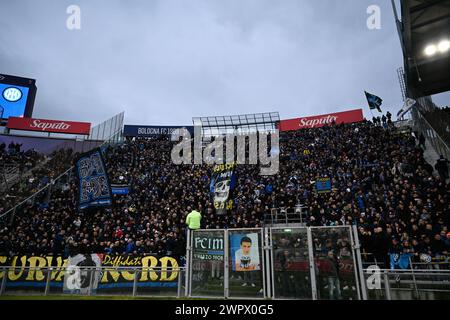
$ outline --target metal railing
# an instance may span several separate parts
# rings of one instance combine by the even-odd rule
[[[288,207],[275,208],[271,208],[269,213],[264,213],[264,221],[265,225],[269,225],[286,224],[284,225],[293,224],[300,224],[304,225],[307,221],[308,217],[308,211],[307,207],[300,205],[296,205],[298,206],[287,208]]]
[[[367,295],[369,300],[425,300],[450,299],[450,270],[426,270],[416,269],[400,270],[378,269],[364,269],[364,277],[367,283]]]
[[[340,299],[349,300],[366,299],[365,283],[360,262],[359,245],[356,228],[349,226],[323,227],[293,227],[252,228],[248,229],[210,229],[189,231],[186,254],[187,275],[186,280],[186,296],[191,297],[237,299],[298,299],[317,300]],[[247,251],[244,255],[243,243],[247,243]]]
[[[444,155],[448,160],[450,157],[450,148],[447,142],[445,142],[441,136],[429,122],[424,114],[419,110],[413,108],[412,112],[414,121],[414,128],[423,134],[428,140],[438,155]]]
[[[186,270],[184,267],[173,268],[153,267],[113,267],[109,266],[93,267],[74,266],[64,267],[32,267],[0,266],[0,295],[71,295],[141,297],[153,297],[180,298],[184,296],[184,282]]]

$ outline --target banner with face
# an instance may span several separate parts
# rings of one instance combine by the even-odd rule
[[[214,167],[210,185],[210,190],[213,200],[214,206],[216,210],[216,214],[223,215],[227,213],[227,211],[232,209],[233,205],[233,197],[232,193],[235,187],[236,181],[236,177],[234,172],[235,164],[227,164],[225,165],[217,165]]]

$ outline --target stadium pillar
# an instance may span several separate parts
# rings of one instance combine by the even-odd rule
[[[6,270],[8,270],[4,267],[2,267],[4,271],[1,272],[4,272],[0,288],[0,296],[3,295],[5,290],[7,278],[8,274]]]
[[[47,276],[45,290],[44,296],[47,296],[49,291],[51,277],[51,273],[53,268],[51,267],[50,266],[47,270]]]
[[[133,289],[133,297],[137,296],[136,295],[137,289],[137,281],[139,272],[137,269],[134,274]]]
[[[92,270],[91,266],[86,268],[90,271],[90,279],[88,291],[88,295],[91,296],[92,294],[93,280],[94,272],[96,272],[96,269]]]
[[[316,281],[315,266],[315,262],[313,250],[313,245],[311,229],[309,226],[307,229],[308,250],[309,256],[310,272],[311,282],[312,298],[313,300],[317,300],[317,292]]]
[[[360,286],[362,297],[363,300],[367,300],[367,296],[366,283],[363,271],[361,254],[360,250],[360,246],[357,227],[356,225],[353,225],[351,231],[353,235],[354,243],[354,252],[356,252],[356,257],[357,261],[356,270],[359,275],[360,282]]]
[[[224,245],[224,295],[226,300],[229,296],[229,265],[228,261],[229,257],[229,241],[228,229],[225,229],[224,232]]]
[[[181,268],[178,268],[178,279],[177,284],[178,282],[177,286],[178,284],[177,293],[177,298],[180,298],[181,296],[182,280],[182,276],[181,276],[183,273]],[[186,268],[185,269],[184,268],[185,272],[185,273],[184,273],[186,277]]]
[[[384,283],[386,298],[386,300],[391,300],[390,287],[388,272],[385,269],[383,273]]]
[[[412,275],[413,281],[416,297],[416,299],[420,300],[420,295],[418,290],[417,283],[416,279],[412,262],[411,257],[408,257]]]
[[[272,285],[271,270],[274,270],[269,266],[273,265],[273,261],[271,253],[272,247],[270,242],[271,240],[271,229],[267,228],[263,228],[264,241],[263,246],[264,250],[265,262],[265,275],[262,275],[266,277],[265,285],[265,290],[264,294],[266,295],[265,298],[272,298]]]
[[[188,227],[187,230],[186,252],[185,273],[185,295],[186,297],[190,297],[190,282],[192,271],[192,262],[191,255],[192,245],[191,247],[192,241],[192,232]]]

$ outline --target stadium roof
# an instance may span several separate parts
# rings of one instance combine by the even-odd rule
[[[272,131],[276,129],[276,123],[280,121],[279,112],[269,112],[267,113],[244,114],[240,115],[218,116],[197,117],[193,117],[193,126],[202,126],[202,132],[204,136],[211,136],[223,134],[242,133],[246,133],[260,131],[260,132],[267,131]]]
[[[450,50],[448,50],[448,46],[450,39],[450,0],[412,0],[401,2],[401,14],[403,20],[399,21],[397,16],[397,23],[401,39],[405,62],[405,71],[407,79],[408,89],[415,88],[418,92],[409,92],[412,97],[435,94],[450,90],[450,73],[443,70],[450,70]],[[447,45],[447,50],[438,50],[442,45]]]

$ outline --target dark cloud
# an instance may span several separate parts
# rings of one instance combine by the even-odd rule
[[[0,2],[0,72],[36,78],[38,87],[34,116],[75,120],[87,120],[97,123],[123,110],[127,123],[156,124],[190,124],[192,116],[248,113],[268,111],[279,111],[282,118],[287,118],[364,107],[366,116],[370,117],[363,92],[367,90],[381,96],[387,109],[395,114],[402,103],[396,70],[402,63],[401,51],[389,1],[284,0],[280,1],[261,0],[125,1],[81,1],[20,0]],[[66,28],[66,9],[72,3],[81,7],[82,21],[81,31],[71,31]],[[378,4],[382,10],[382,29],[371,31],[366,28],[367,6]],[[437,102],[445,104],[449,95],[440,95]]]

